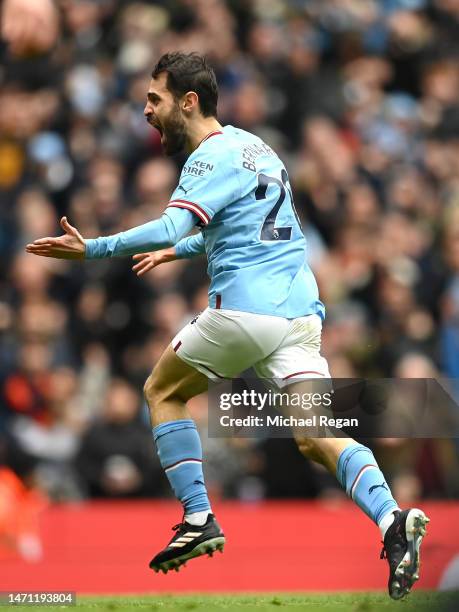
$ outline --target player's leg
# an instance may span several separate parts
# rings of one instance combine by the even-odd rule
[[[207,390],[208,382],[204,375],[177,357],[170,345],[165,351],[147,380],[144,389],[145,396],[150,410],[154,439],[161,464],[176,496],[184,507],[184,521],[177,526],[174,535],[168,546],[152,559],[150,567],[156,571],[162,570],[165,574],[171,568],[177,569],[188,560],[206,553],[211,554],[217,549],[222,550],[225,542],[224,535],[212,513],[204,481],[202,466],[202,449],[198,431],[187,410],[186,402],[193,397]]]
[[[318,437],[304,436],[300,430],[294,430],[294,435],[299,448],[304,456],[322,464],[337,477],[341,485],[363,511],[384,530],[393,518],[392,514],[398,507],[390,492],[371,450],[349,438]],[[330,391],[327,381],[330,377],[326,360],[320,355],[322,322],[319,316],[314,315],[293,320],[285,338],[276,351],[262,362],[256,365],[256,371],[260,376],[276,380],[276,384],[291,394],[305,394]],[[321,380],[325,381],[321,389]]]
[[[399,598],[404,596],[418,577],[419,563],[419,546],[425,531],[425,525],[428,521],[423,512],[417,509],[401,512],[370,449],[350,438],[316,437],[306,437],[296,429],[294,435],[299,448],[304,456],[323,465],[335,476],[350,497],[380,528],[390,567],[389,590],[392,597]],[[321,332],[321,322],[319,317],[313,316],[292,321],[291,329],[275,352],[254,367],[259,376],[273,380],[293,393],[308,393],[318,391],[318,381],[330,378],[327,362],[320,354]],[[288,385],[288,382],[302,378],[301,383]]]
[[[190,417],[186,406],[187,400],[207,390],[207,378],[177,357],[170,345],[164,352],[144,385],[144,393],[150,412],[154,438],[159,458],[176,496],[182,503],[186,518],[193,522],[192,514],[199,513],[205,515],[203,523],[210,509],[202,472],[202,452],[200,440],[194,421]]]
[[[155,571],[176,568],[187,559],[203,554],[214,547],[221,548],[224,543],[224,537],[211,512],[203,477],[201,444],[197,430],[187,411],[186,403],[190,398],[207,390],[208,378],[214,380],[233,376],[268,354],[278,345],[283,336],[282,323],[271,317],[264,317],[231,311],[206,309],[202,314],[179,332],[162,356],[145,385],[145,393],[150,409],[154,435],[159,458],[174,491],[184,507],[184,522],[178,526],[178,532],[166,548],[153,559],[150,565]],[[263,328],[263,334],[259,329],[260,324]]]
[[[316,437],[304,434],[304,428],[293,428],[293,434],[301,453],[307,458],[321,464],[332,474],[336,476],[339,482],[349,496],[380,528],[383,536],[394,518],[394,512],[399,509],[371,450],[349,437],[334,438],[329,431],[329,437]],[[320,380],[302,380],[281,390],[297,397],[309,397],[314,393],[326,393],[329,388],[328,382],[322,386]]]
[[[295,431],[294,435],[299,449],[304,456],[325,466],[329,472],[335,476],[347,494],[380,528],[383,538],[394,517],[393,513],[399,508],[390,490],[371,450],[363,445],[350,438],[316,437],[305,437],[300,431]],[[297,388],[297,392],[307,392],[308,385],[298,385],[291,388]]]
[[[303,455],[324,465],[338,480],[348,495],[380,528],[384,546],[381,558],[387,557],[390,570],[388,588],[390,596],[395,599],[400,599],[409,593],[415,581],[419,579],[420,558],[419,548],[426,531],[426,526],[429,521],[422,510],[415,508],[401,511],[396,502],[371,450],[363,445],[350,438],[305,438],[299,435],[296,440],[299,448]]]

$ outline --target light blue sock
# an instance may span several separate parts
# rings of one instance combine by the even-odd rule
[[[202,449],[200,439],[194,421],[187,419],[183,419],[160,424],[153,429],[153,434],[160,462],[176,496],[183,504],[185,515],[203,511],[210,510],[210,506],[204,481],[202,466]]]
[[[339,456],[336,473],[338,480],[346,492],[373,521],[379,525],[384,517],[389,513],[399,508],[395,501],[371,450],[358,443],[348,447]]]

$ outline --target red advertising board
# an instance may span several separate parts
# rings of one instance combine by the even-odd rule
[[[387,564],[378,557],[381,549],[379,529],[351,503],[270,502],[256,504],[222,503],[214,508],[227,537],[225,553],[194,560],[178,573],[156,574],[147,568],[150,558],[164,546],[172,535],[171,526],[180,520],[180,507],[174,502],[103,502],[51,506],[42,513],[40,530],[43,548],[42,559],[34,562],[22,560],[17,554],[3,550],[0,556],[0,590],[69,590],[81,593],[157,593],[357,590],[384,590],[387,582]],[[422,576],[418,588],[437,588],[447,567],[459,553],[459,503],[426,503],[421,505],[430,517],[429,534],[423,544]]]

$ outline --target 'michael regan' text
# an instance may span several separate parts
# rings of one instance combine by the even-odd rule
[[[239,418],[226,415],[222,415],[219,420],[222,427],[246,427],[250,428],[255,427],[321,427],[337,428],[340,429],[350,427],[358,427],[359,423],[358,418],[333,418],[326,415],[313,415],[307,418],[297,418],[293,416],[273,415],[260,416],[250,415]]]

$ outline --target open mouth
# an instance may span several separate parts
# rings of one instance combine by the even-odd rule
[[[149,120],[147,120],[150,125],[155,128],[159,131],[161,138],[163,134],[163,132],[162,127],[157,123],[148,119]]]

